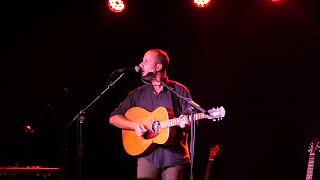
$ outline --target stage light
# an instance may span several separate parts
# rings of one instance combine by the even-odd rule
[[[27,125],[23,127],[25,128],[24,129],[25,133],[32,134],[34,133],[34,131],[31,125]]]
[[[209,5],[210,1],[211,0],[194,0],[194,4],[198,7],[202,7],[200,8],[207,7]]]
[[[278,6],[282,5],[282,4],[286,3],[286,0],[268,0],[270,4],[272,4]]]
[[[123,1],[121,0],[108,0],[108,6],[111,11],[116,12],[118,13],[123,11],[125,7],[125,5]]]

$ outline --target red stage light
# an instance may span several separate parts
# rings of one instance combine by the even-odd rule
[[[29,134],[33,134],[34,132],[34,131],[31,125],[28,125],[24,126],[24,131]]]
[[[109,9],[113,11],[114,12],[122,12],[124,10],[125,6],[123,1],[121,0],[108,0],[108,5]]]
[[[201,7],[207,7],[209,5],[210,1],[211,0],[194,0],[194,4],[198,7],[199,7],[203,8]]]

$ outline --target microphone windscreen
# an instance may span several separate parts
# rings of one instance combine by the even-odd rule
[[[141,70],[142,69],[138,66],[135,66],[134,68],[135,72],[140,72]]]

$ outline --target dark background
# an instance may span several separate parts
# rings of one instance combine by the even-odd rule
[[[320,5],[318,0],[281,0],[276,4],[266,0],[216,0],[207,9],[197,9],[191,1],[169,0],[153,1],[147,0],[127,1],[127,10],[121,14],[113,14],[106,6],[105,1],[95,0],[37,0],[25,1],[24,0],[2,2],[2,49],[2,101],[0,159],[1,166],[18,166],[39,165],[49,167],[63,167],[68,178],[73,176],[75,149],[77,133],[75,124],[65,127],[80,110],[89,104],[104,88],[111,72],[119,68],[137,65],[141,60],[145,51],[151,48],[160,48],[167,51],[171,59],[168,76],[188,86],[195,101],[206,109],[222,106],[226,109],[226,117],[221,122],[200,121],[196,130],[196,139],[194,169],[194,179],[202,179],[207,163],[210,148],[217,142],[223,145],[217,176],[221,179],[271,179],[280,180],[305,179],[308,157],[308,146],[312,138],[320,136],[319,105],[319,70],[318,65],[320,45]],[[128,73],[108,90],[96,103],[88,109],[83,129],[84,148],[83,171],[85,179],[115,179],[135,179],[135,160],[124,152],[121,140],[121,131],[108,124],[108,116],[130,90],[142,84],[138,74]],[[24,132],[25,125],[31,125],[35,131],[31,134]]]

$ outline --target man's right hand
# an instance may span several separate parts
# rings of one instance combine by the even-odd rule
[[[138,124],[135,128],[135,132],[137,136],[141,136],[145,133],[147,132],[147,128],[142,124]]]

